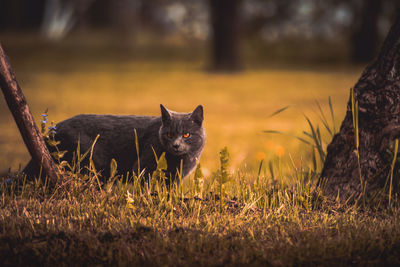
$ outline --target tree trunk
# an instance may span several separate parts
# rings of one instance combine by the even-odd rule
[[[41,23],[43,17],[45,2],[45,0],[34,0],[36,1],[28,0],[0,0],[0,30],[34,30],[38,29]]]
[[[1,45],[0,43],[0,85],[6,101],[19,129],[25,143],[33,159],[37,164],[38,166],[42,166],[44,172],[52,183],[56,183],[58,179],[58,174],[57,167],[53,160],[37,127],[34,120],[21,89],[19,86],[14,73]]]
[[[339,133],[335,135],[328,149],[326,160],[323,168],[320,181],[324,186],[325,193],[332,198],[339,196],[341,201],[345,201],[349,198],[355,200],[363,195],[369,197],[382,188],[385,184],[389,176],[391,162],[393,158],[387,151],[393,140],[400,137],[400,15],[398,15],[388,34],[377,59],[365,69],[361,77],[354,87],[354,98],[358,103],[359,162],[357,156],[355,142],[355,133],[353,125],[352,106],[351,95],[347,107],[347,112]],[[365,194],[360,193],[365,190]]]
[[[351,37],[351,57],[354,62],[369,62],[373,59],[376,54],[379,45],[378,22],[379,15],[382,8],[382,0],[368,0],[363,2],[360,12],[356,17],[355,26],[353,33]]]
[[[240,35],[241,13],[241,6],[242,0],[209,0],[212,32],[212,64],[211,68],[216,71],[228,71],[228,72],[240,70],[242,66],[240,54]]]

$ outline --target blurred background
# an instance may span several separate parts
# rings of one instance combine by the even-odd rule
[[[294,160],[296,164],[310,155],[310,149],[297,140],[286,136],[265,134],[263,130],[276,130],[300,136],[307,127],[305,115],[317,123],[321,116],[319,107],[330,116],[328,97],[332,98],[335,114],[332,123],[338,128],[343,117],[350,87],[354,85],[364,68],[375,56],[400,6],[400,1],[391,0],[136,0],[0,0],[0,41],[9,57],[19,82],[38,123],[43,112],[48,109],[49,120],[57,122],[80,113],[146,114],[158,116],[160,102],[171,110],[190,112],[200,103],[205,107],[205,126],[209,137],[202,159],[205,174],[218,166],[218,151],[226,145],[231,152],[232,168],[252,168],[257,166],[260,160],[276,160],[293,155],[301,155]],[[0,99],[0,170],[17,169],[25,164],[30,158],[4,100]],[[269,116],[286,105],[290,107],[277,116]],[[326,144],[330,142],[330,134],[324,133]]]

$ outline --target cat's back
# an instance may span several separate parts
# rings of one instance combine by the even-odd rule
[[[120,115],[98,114],[80,114],[65,120],[61,122],[56,125],[56,131],[58,134],[67,133],[86,133],[92,135],[96,135],[102,133],[111,131],[116,132],[133,131],[134,128],[138,131],[154,127],[157,128],[161,123],[160,117],[151,116],[131,115]]]

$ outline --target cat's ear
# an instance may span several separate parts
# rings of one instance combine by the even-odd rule
[[[196,108],[192,113],[190,117],[191,121],[192,120],[200,126],[201,126],[204,118],[203,115],[203,109],[202,105],[200,105],[196,107]]]
[[[161,115],[163,124],[166,124],[170,122],[171,120],[171,115],[169,111],[161,104],[160,105],[161,111]]]

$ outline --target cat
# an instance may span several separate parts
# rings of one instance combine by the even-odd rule
[[[100,172],[103,181],[110,177],[110,162],[114,158],[118,164],[117,173],[123,175],[134,172],[138,172],[138,167],[144,171],[144,177],[148,178],[153,173],[157,166],[155,154],[160,157],[164,151],[167,164],[167,168],[165,172],[167,185],[175,180],[182,164],[182,179],[191,173],[199,160],[205,144],[206,134],[203,125],[203,108],[200,104],[192,113],[181,113],[169,110],[161,104],[161,117],[129,115],[122,116],[114,115],[81,114],[68,119],[57,124],[55,128],[54,140],[61,142],[57,147],[59,151],[67,151],[62,159],[71,163],[74,151],[76,151],[79,141],[81,154],[90,149],[98,133],[99,137],[95,144],[92,157],[96,171]],[[39,167],[32,159],[22,171],[30,177],[39,175]],[[137,133],[139,149],[139,161],[135,143],[135,128]],[[88,164],[88,155],[81,165]],[[55,151],[54,147],[48,146],[50,150]]]

